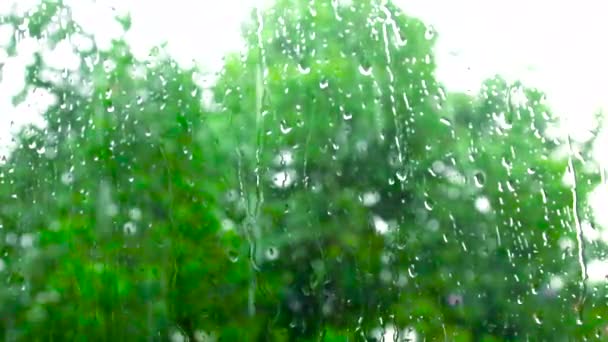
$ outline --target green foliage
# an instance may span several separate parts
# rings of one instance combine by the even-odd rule
[[[179,335],[192,340],[313,340],[342,341],[379,339],[383,331],[410,329],[428,340],[480,341],[597,339],[603,332],[607,305],[599,287],[582,286],[578,249],[586,259],[604,252],[603,244],[585,245],[578,223],[593,222],[585,197],[599,183],[588,153],[593,142],[577,143],[552,135],[551,128],[558,124],[540,91],[496,77],[485,81],[479,95],[447,94],[434,76],[434,30],[386,1],[365,0],[346,6],[337,1],[278,1],[266,11],[255,11],[243,34],[248,47],[239,55],[229,55],[213,89],[214,109],[203,106],[202,91],[194,81],[199,70],[181,68],[158,48],[145,62],[135,59],[124,40],[115,40],[109,50],[79,51],[80,68],[74,72],[52,69],[38,53],[27,70],[26,87],[14,101],[23,101],[32,90],[50,92],[57,101],[44,112],[45,127],[26,126],[16,137],[17,145],[0,169],[0,261],[0,274],[6,285],[0,289],[0,330],[7,340],[165,340]],[[75,22],[65,19],[66,8],[59,2],[46,1],[30,14],[26,33],[51,46],[75,33],[88,37]],[[9,15],[1,21],[21,30],[25,19]],[[574,174],[576,188],[562,180],[570,173]],[[130,17],[116,19],[129,30]],[[65,25],[51,25],[61,17]],[[7,50],[15,51],[16,39]]]

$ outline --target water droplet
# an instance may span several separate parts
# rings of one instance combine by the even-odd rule
[[[132,235],[136,233],[137,229],[137,227],[134,222],[128,221],[130,222],[125,223],[123,227],[123,229],[124,233],[128,235]]]
[[[321,89],[325,89],[328,88],[329,84],[329,81],[325,79],[321,81],[320,84],[319,83]]]
[[[348,120],[347,121],[352,119],[352,113],[344,113],[343,116],[344,120]]]
[[[427,210],[432,211],[433,209],[434,204],[432,200],[428,199],[424,201],[424,206]]]
[[[113,106],[111,106],[107,108],[107,112],[109,113],[113,113],[115,111],[115,107]]]
[[[396,171],[396,177],[397,177],[399,181],[403,182],[407,179],[407,175],[406,172],[402,171],[398,171],[397,173]]]
[[[485,183],[485,175],[481,172],[476,172],[474,176],[474,180],[475,186],[477,186],[479,188],[483,187]]]
[[[445,118],[440,118],[440,122],[445,125],[450,127],[452,126],[452,122],[449,119]]]
[[[361,74],[365,76],[369,76],[372,75],[372,67],[370,66],[359,65],[358,69]]]
[[[268,247],[270,248],[267,248],[265,253],[267,260],[272,261],[277,259],[279,255],[279,252],[277,248],[273,247]]]
[[[503,156],[501,160],[501,162],[502,166],[509,170],[511,169],[513,165],[512,161],[507,158],[508,157]]]
[[[228,258],[232,263],[236,263],[239,259],[239,253],[235,250],[229,250],[228,253]]]
[[[307,66],[303,63],[299,63],[298,65],[298,69],[301,74],[309,74],[311,70],[310,66]]]
[[[425,34],[425,38],[428,40],[430,40],[434,38],[435,36],[435,31],[433,27],[432,26],[428,26],[426,29]]]
[[[292,129],[292,127],[288,126],[285,120],[282,120],[280,124],[280,127],[281,133],[286,134],[290,133]]]

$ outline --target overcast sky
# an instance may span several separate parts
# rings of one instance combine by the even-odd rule
[[[608,107],[608,87],[605,83],[608,76],[608,47],[601,43],[608,30],[608,20],[602,17],[605,7],[602,1],[586,0],[565,0],[559,1],[531,0],[394,0],[409,13],[418,16],[435,27],[440,34],[436,50],[438,64],[437,77],[451,90],[477,91],[482,80],[497,73],[512,79],[520,79],[547,92],[554,109],[561,114],[576,117],[577,126],[585,117],[602,107]],[[168,41],[171,53],[184,64],[194,60],[204,67],[216,70],[221,64],[221,57],[228,51],[240,49],[240,25],[254,6],[269,2],[265,0],[233,0],[211,1],[185,0],[158,1],[140,0],[97,0],[94,6],[87,5],[90,0],[66,0],[74,4],[75,14],[88,30],[97,32],[100,40],[105,40],[121,32],[112,20],[113,15],[130,11],[133,17],[133,27],[128,36],[133,48],[143,56],[149,48],[163,41]],[[0,10],[7,8],[17,0],[0,0]],[[19,0],[19,6],[24,7],[37,0]]]
[[[517,78],[545,90],[557,110],[564,113],[588,113],[608,104],[608,88],[605,84],[608,73],[608,47],[602,43],[608,30],[608,22],[605,18],[606,8],[602,1],[588,0],[508,0],[395,0],[401,7],[434,26],[440,34],[436,52],[439,64],[438,77],[451,89],[476,91],[483,79],[498,73],[512,79]],[[186,60],[194,58],[208,65],[218,66],[224,51],[238,49],[240,43],[239,26],[254,5],[262,0],[227,0],[210,2],[189,0],[155,1],[137,0],[106,0],[98,2],[115,3],[116,7],[128,8],[134,15],[133,42],[142,46],[163,39],[167,39],[175,54]]]

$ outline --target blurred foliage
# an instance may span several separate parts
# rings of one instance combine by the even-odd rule
[[[485,82],[476,96],[447,92],[434,76],[434,29],[386,1],[276,1],[272,7],[254,11],[243,33],[247,49],[228,56],[212,90],[214,105],[204,104],[205,90],[196,83],[200,70],[180,67],[159,47],[145,60],[136,60],[123,38],[114,40],[110,49],[102,49],[71,17],[70,9],[58,1],[45,1],[26,15],[7,15],[0,20],[16,31],[6,51],[15,56],[21,35],[37,38],[41,48],[51,48],[77,35],[91,46],[71,45],[80,62],[76,70],[55,70],[38,50],[26,71],[26,87],[14,98],[17,104],[38,93],[50,94],[56,101],[43,113],[45,126],[25,126],[15,137],[16,145],[0,169],[0,280],[0,332],[5,340],[218,340],[325,341],[378,340],[382,338],[463,341],[549,340],[596,340],[605,338],[607,312],[604,287],[584,281],[580,261],[604,255],[604,245],[583,237],[582,225],[595,225],[586,198],[600,181],[590,153],[594,141],[578,142],[554,133],[559,124],[540,91],[498,76]],[[131,25],[130,17],[117,18],[126,31]]]

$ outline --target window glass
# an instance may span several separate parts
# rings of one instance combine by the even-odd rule
[[[595,2],[453,1],[356,0],[185,1],[4,0],[0,5],[0,337],[7,341],[67,340],[168,341],[591,341],[608,339],[606,193],[604,114],[608,53],[600,42],[608,26]]]

